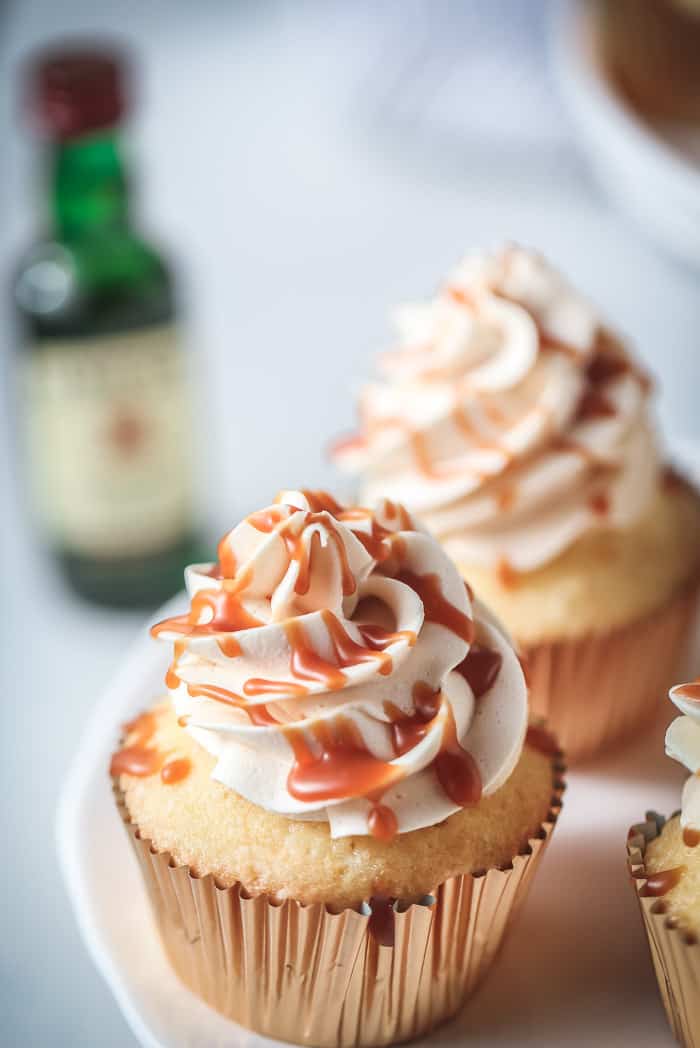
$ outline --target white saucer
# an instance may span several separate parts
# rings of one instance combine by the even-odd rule
[[[627,1044],[640,1048],[673,1044],[659,998],[635,900],[627,881],[625,847],[627,829],[651,807],[668,814],[678,807],[684,770],[663,755],[663,735],[674,709],[659,696],[660,718],[640,741],[569,775],[564,807],[549,850],[516,926],[488,980],[459,1018],[432,1034],[430,1042],[454,1047],[465,1043],[513,1046]],[[162,951],[135,860],[114,804],[107,769],[122,724],[161,693],[168,652],[149,638],[146,628],[107,693],[100,699],[86,728],[59,800],[56,839],[61,867],[83,939],[139,1042],[149,1048],[263,1048],[274,1043],[229,1023],[187,991],[173,973]],[[160,610],[159,619],[185,604],[181,595]],[[700,638],[692,670],[698,671]]]

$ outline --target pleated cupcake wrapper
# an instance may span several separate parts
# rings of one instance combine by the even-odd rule
[[[683,931],[674,919],[668,916],[666,905],[662,897],[647,897],[642,894],[646,881],[645,853],[647,844],[660,833],[665,821],[663,817],[653,812],[648,812],[645,822],[631,827],[627,845],[629,869],[639,906],[663,1003],[673,1032],[679,1042],[689,1048],[700,1048],[700,946],[695,937]]]
[[[242,885],[220,888],[211,875],[199,878],[186,866],[177,866],[169,854],[157,851],[130,820],[120,788],[115,787],[116,799],[141,867],[166,952],[183,983],[228,1018],[269,1037],[309,1045],[343,1048],[386,1044],[417,1037],[456,1013],[492,964],[509,925],[524,898],[561,810],[564,768],[560,754],[554,760],[554,784],[550,810],[539,831],[507,867],[448,879],[420,903],[393,902],[389,919],[393,926],[393,946],[384,945],[373,924],[382,913],[368,902],[357,908],[333,912],[323,904],[303,905],[289,898],[281,903],[267,895],[249,896]]]
[[[533,714],[544,718],[572,763],[598,752],[632,734],[657,711],[669,688],[675,681],[697,610],[700,579],[695,581],[661,609],[633,623],[599,634],[591,634],[581,638],[523,647],[530,685],[530,703]]]

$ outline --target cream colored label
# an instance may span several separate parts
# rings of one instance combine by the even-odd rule
[[[83,340],[52,341],[41,345],[28,362],[26,398],[29,427],[30,474],[36,506],[51,536],[66,549],[89,555],[128,555],[154,551],[180,537],[188,526],[191,511],[190,418],[183,353],[178,348],[176,330],[171,326]]]

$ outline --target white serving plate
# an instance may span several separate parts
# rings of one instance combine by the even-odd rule
[[[678,807],[684,770],[663,755],[663,735],[674,709],[660,695],[658,720],[638,741],[569,774],[563,813],[518,923],[484,985],[457,1019],[436,1031],[428,1040],[441,1045],[565,1046],[624,1045],[653,1048],[674,1044],[663,1013],[634,897],[627,878],[625,844],[627,829],[651,807],[668,814]],[[136,862],[114,804],[107,769],[122,724],[161,694],[168,650],[151,640],[145,627],[119,674],[96,706],[82,738],[60,798],[57,821],[57,843],[61,867],[83,939],[140,1044],[154,1048],[266,1048],[274,1043],[224,1019],[186,990],[173,973],[162,950]],[[159,619],[184,606],[181,595],[160,610]],[[694,672],[700,668],[700,637],[694,648]],[[684,460],[700,464],[698,450]]]
[[[685,131],[672,125],[653,127],[638,117],[613,89],[596,56],[594,5],[575,0],[563,0],[554,7],[554,59],[560,85],[576,124],[587,145],[587,152],[600,181],[618,205],[646,229],[647,233],[678,257],[695,265],[700,265],[700,163],[698,156],[697,132]]]

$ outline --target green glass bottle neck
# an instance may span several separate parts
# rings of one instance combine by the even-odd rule
[[[119,148],[118,133],[113,129],[105,129],[78,138],[56,143],[52,146],[51,168],[52,176],[52,209],[56,236],[60,239],[73,240],[89,236],[125,230],[129,223],[129,207],[128,188]]]

